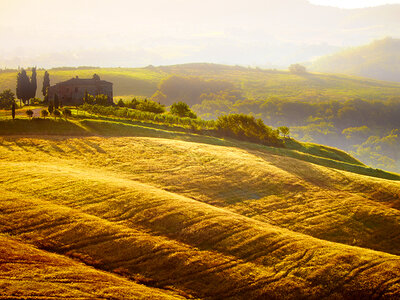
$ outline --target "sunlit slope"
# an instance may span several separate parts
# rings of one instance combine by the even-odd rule
[[[153,138],[93,138],[23,139],[7,138],[2,141],[0,149],[3,160],[12,162],[21,161],[19,168],[10,166],[2,168],[14,173],[17,178],[26,177],[22,183],[18,181],[11,185],[13,189],[32,189],[32,193],[39,193],[39,187],[32,186],[30,172],[40,169],[35,165],[54,166],[61,162],[69,165],[73,168],[90,167],[100,172],[107,171],[127,179],[141,182],[212,205],[226,208],[230,210],[255,219],[327,240],[365,247],[396,254],[400,254],[400,186],[398,182],[372,178],[338,170],[331,169],[283,156],[274,155],[266,151],[211,145],[206,144]],[[54,176],[50,175],[44,181],[51,186],[60,187],[59,181],[51,185]],[[83,188],[83,194],[87,187],[83,184],[78,188]],[[41,178],[45,175],[39,174],[34,176]],[[25,162],[32,167],[24,167]],[[73,193],[79,192],[75,186]],[[95,187],[93,193],[98,193]]]
[[[90,78],[95,72],[104,80],[113,82],[114,93],[116,97],[129,95],[128,99],[134,95],[150,97],[154,94],[160,81],[172,75],[185,76],[195,76],[210,80],[220,80],[233,83],[236,89],[240,89],[245,97],[256,98],[268,98],[272,96],[277,96],[285,99],[311,101],[346,100],[356,97],[373,100],[386,99],[400,95],[400,83],[381,81],[352,76],[309,73],[305,74],[294,74],[284,71],[267,70],[211,64],[184,64],[171,66],[140,68],[109,68],[75,69],[66,70],[54,69],[49,70],[51,85],[77,76],[81,78]],[[9,87],[15,92],[17,72],[1,72],[0,77],[0,91]],[[41,90],[44,71],[40,69],[37,74],[38,78],[37,96],[42,97]]]
[[[155,287],[172,290],[179,294],[214,299],[263,299],[344,297],[369,296],[393,298],[400,296],[400,258],[394,255],[320,240],[262,222],[134,180],[112,171],[78,164],[71,159],[61,159],[53,157],[42,163],[30,162],[23,159],[19,162],[1,161],[2,180],[0,230],[19,240],[62,255],[80,258],[83,262],[105,271],[121,273],[128,278],[136,279]],[[122,141],[113,141],[120,147]],[[43,159],[43,154],[35,153]]]
[[[164,292],[155,288],[150,288],[143,285],[137,284],[122,277],[99,271],[80,262],[41,250],[40,250],[4,235],[0,235],[0,298],[17,299],[60,299],[64,298],[75,299],[109,299],[113,298],[128,299],[184,299],[178,295],[174,295],[171,291]]]

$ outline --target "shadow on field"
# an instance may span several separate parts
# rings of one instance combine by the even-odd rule
[[[0,124],[0,134],[5,136],[10,135],[75,135],[86,136],[90,134],[75,123],[63,120],[33,118],[32,120],[24,119],[14,119],[2,120]]]

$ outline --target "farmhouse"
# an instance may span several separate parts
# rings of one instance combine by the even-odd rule
[[[92,79],[81,79],[77,77],[66,81],[58,83],[48,88],[48,97],[49,101],[54,100],[54,95],[57,94],[59,100],[65,105],[73,105],[82,104],[86,92],[90,94],[95,96],[101,94],[107,95],[109,103],[112,104],[113,102],[113,83],[102,80],[101,81],[99,76],[95,74]]]

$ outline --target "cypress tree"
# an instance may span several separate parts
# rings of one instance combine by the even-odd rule
[[[30,99],[33,98],[35,98],[36,94],[37,86],[37,79],[36,68],[32,68],[32,73],[30,83]]]
[[[47,90],[50,86],[50,81],[49,74],[46,70],[45,72],[43,82],[42,92],[43,96],[47,97],[46,96],[47,94]]]
[[[16,109],[15,105],[16,107],[15,102],[13,102],[12,107],[12,117],[14,121],[15,117],[15,110]]]
[[[59,102],[58,95],[56,94],[54,94],[54,108],[57,109],[59,108]]]
[[[17,98],[23,101],[24,104],[30,99],[31,87],[30,81],[24,69],[21,69],[21,72],[18,73],[17,78],[17,85],[16,90]]]
[[[84,104],[88,104],[89,95],[86,89],[85,92],[83,102]]]
[[[52,101],[49,103],[48,110],[49,111],[50,115],[52,114],[54,109],[53,102]]]

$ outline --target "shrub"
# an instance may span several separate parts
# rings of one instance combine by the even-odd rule
[[[284,137],[289,136],[290,132],[289,128],[285,126],[282,126],[278,128],[278,130]]]
[[[48,110],[43,109],[42,111],[41,109],[41,116],[45,119],[49,114]]]
[[[26,115],[31,119],[33,115],[33,111],[29,109],[29,110],[26,111]]]
[[[195,119],[197,116],[190,108],[186,103],[182,102],[176,102],[178,103],[174,103],[171,105],[170,112],[174,115],[176,115],[180,117],[187,117]]]
[[[290,64],[289,70],[291,73],[298,74],[302,74],[307,73],[306,68],[306,67],[299,64],[292,64],[291,66]]]
[[[110,105],[110,103],[108,98],[109,97],[103,94],[100,94],[95,96],[95,102],[97,105],[101,105],[106,106]]]
[[[61,117],[61,112],[57,109],[55,109],[53,113],[55,119],[56,121],[57,117]]]
[[[64,108],[63,110],[63,114],[66,120],[68,120],[66,119],[72,115],[72,114],[71,110],[67,108]]]
[[[141,101],[137,104],[136,109],[143,111],[151,112],[156,113],[161,113],[165,112],[165,107],[162,105],[154,101],[145,99],[146,100]]]
[[[126,106],[123,100],[121,99],[120,98],[117,104],[117,106],[121,107],[125,107]]]
[[[255,142],[260,142],[267,145],[273,145],[277,146],[283,144],[280,140],[278,131],[271,128],[265,125],[261,119],[256,119],[252,116],[241,114],[232,114],[230,115],[225,115],[221,116],[217,119],[216,126],[219,132],[224,135],[238,138],[244,140]]]
[[[50,102],[48,107],[48,111],[50,115],[53,114],[54,108],[53,102]]]
[[[0,109],[11,109],[13,104],[15,101],[15,96],[13,92],[9,89],[6,89],[8,90],[4,90],[1,94],[0,92]]]

